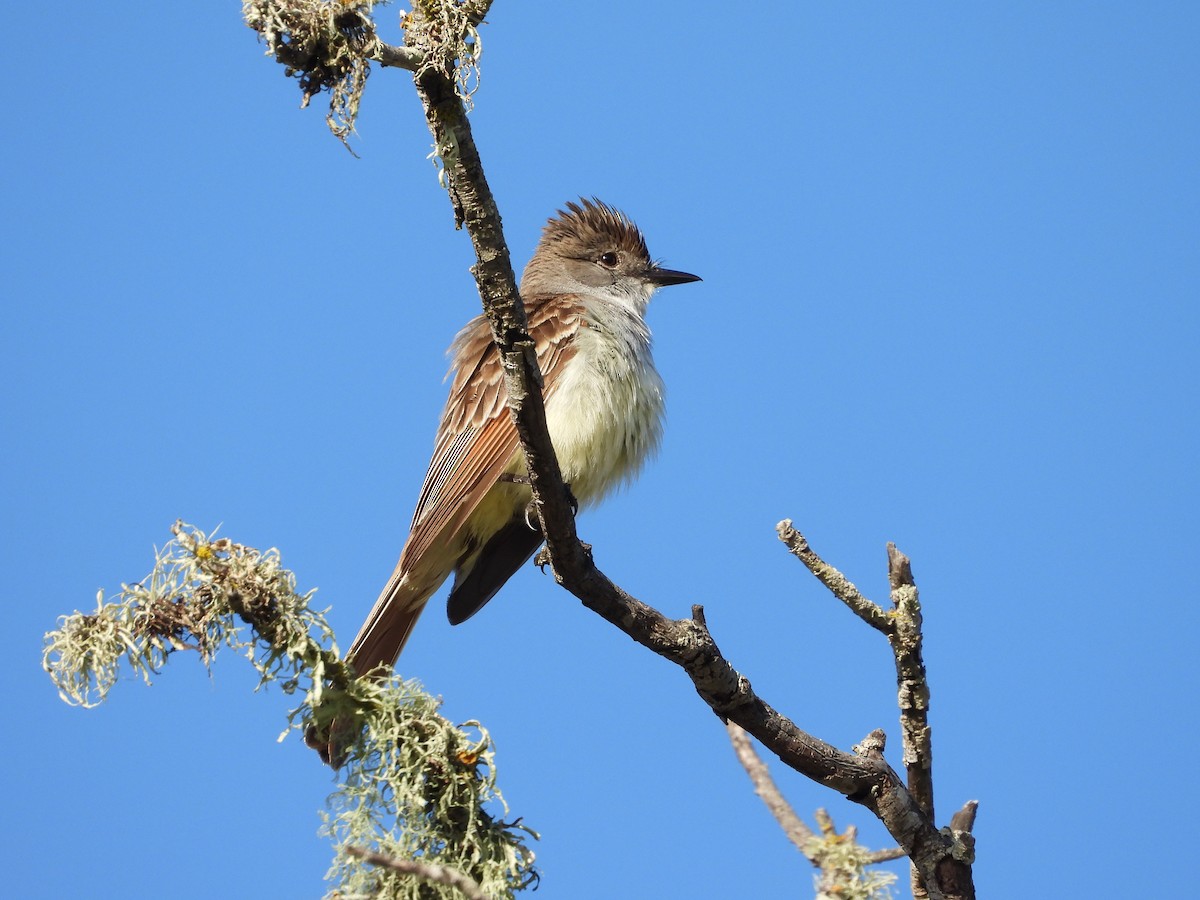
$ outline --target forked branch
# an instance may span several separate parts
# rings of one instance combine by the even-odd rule
[[[477,256],[473,272],[505,368],[509,407],[527,459],[535,504],[556,580],[594,611],[642,645],[683,668],[700,695],[723,720],[737,723],[793,768],[872,810],[923,874],[933,897],[974,897],[969,866],[961,862],[958,877],[946,878],[952,889],[938,890],[938,866],[963,852],[951,835],[942,833],[882,757],[880,739],[858,753],[846,753],[806,733],[759,697],[746,679],[723,657],[697,609],[691,619],[671,620],[615,585],[598,569],[577,536],[573,514],[546,426],[541,382],[498,213],[484,174],[464,106],[456,93],[452,66],[423,66],[413,77],[437,146],[454,149],[442,159],[456,222],[466,225]]]

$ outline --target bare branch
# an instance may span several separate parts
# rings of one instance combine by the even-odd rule
[[[883,849],[870,852],[868,856],[869,863],[874,864],[901,859],[906,857],[904,850],[898,847]]]
[[[904,763],[907,771],[909,791],[931,821],[935,818],[932,772],[932,743],[928,715],[930,695],[922,654],[922,617],[918,593],[913,577],[909,559],[892,544],[887,544],[889,580],[894,611],[894,628],[888,635],[895,659]]]
[[[766,765],[758,755],[745,731],[731,721],[726,726],[736,755],[749,776],[757,794],[783,829],[786,836],[822,874],[820,881],[825,896],[839,896],[839,886],[844,888],[847,879],[857,874],[854,870],[838,864],[848,858],[843,845],[847,842],[857,844],[857,831],[852,825],[840,836],[831,817],[825,809],[817,809],[815,816],[824,841],[803,822],[780,792]],[[860,848],[858,857],[865,866],[902,858],[906,855],[902,849],[897,847],[873,852]],[[830,846],[839,847],[836,855],[829,852]],[[833,844],[826,843],[828,839],[833,839]]]
[[[735,723],[729,722],[726,726],[736,755],[749,776],[757,796],[761,798],[768,809],[783,829],[786,836],[814,865],[820,865],[810,852],[810,846],[815,837],[813,831],[802,821],[779,791],[766,765],[755,751],[745,731]]]
[[[889,580],[893,610],[887,612],[861,595],[857,588],[836,569],[825,562],[811,549],[803,535],[794,528],[789,519],[776,526],[780,539],[833,594],[861,618],[888,638],[896,667],[903,753],[910,796],[930,822],[935,822],[934,796],[932,781],[932,743],[928,715],[930,695],[922,654],[922,618],[919,596],[912,573],[910,560],[891,543],[887,544]],[[929,860],[913,858],[913,891],[917,898],[929,897],[937,900],[941,895],[937,888],[939,881]],[[965,859],[971,855],[969,828],[961,828],[952,855],[957,854]],[[872,758],[882,758],[882,744],[875,748],[873,736],[854,750]],[[962,867],[955,871],[952,883],[961,884]]]
[[[355,846],[347,846],[345,852],[373,865],[385,867],[402,874],[409,874],[422,879],[454,888],[470,900],[491,900],[479,884],[469,877],[456,869],[429,862],[396,858]]]
[[[978,801],[972,800],[964,804],[963,808],[956,812],[951,819],[950,828],[955,831],[965,832],[969,832],[973,830],[975,820],[978,807]]]
[[[466,224],[477,256],[473,271],[505,370],[508,405],[527,459],[534,502],[556,580],[590,608],[640,644],[683,668],[699,694],[718,715],[743,727],[792,768],[866,806],[880,818],[901,847],[928,872],[955,851],[952,839],[938,831],[884,760],[850,755],[802,731],[755,694],[748,681],[722,656],[702,620],[672,620],[623,591],[599,571],[577,535],[572,511],[546,426],[540,376],[495,203],[484,174],[463,104],[455,91],[453,70],[449,61],[443,66],[423,65],[414,78],[432,132],[442,155],[456,224]],[[847,581],[842,593],[862,600],[849,606],[882,631],[889,617],[864,599]],[[969,867],[956,875],[954,897],[973,898]]]
[[[893,627],[891,619],[885,610],[862,595],[854,584],[847,579],[842,573],[819,557],[810,547],[805,537],[793,527],[791,519],[786,519],[777,524],[776,529],[780,539],[787,545],[789,549],[832,593],[865,622],[886,635],[890,634]]]

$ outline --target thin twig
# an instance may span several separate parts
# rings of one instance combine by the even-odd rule
[[[865,622],[885,634],[890,634],[893,624],[886,611],[862,595],[854,584],[847,579],[839,570],[827,563],[812,550],[803,534],[794,528],[790,518],[777,523],[776,529],[779,537],[793,554],[842,602]]]
[[[779,790],[766,765],[758,755],[745,731],[735,723],[728,722],[727,729],[736,755],[749,776],[757,795],[761,798],[788,838],[815,867],[822,868],[821,858],[814,851],[815,834],[797,814]],[[874,864],[903,858],[907,855],[900,847],[867,852],[868,863]],[[827,810],[819,809],[816,813],[819,826],[825,835],[837,834]],[[846,832],[847,836],[855,837],[853,825]]]
[[[344,849],[350,855],[361,859],[370,864],[388,868],[399,873],[411,875],[433,882],[454,888],[470,900],[491,900],[478,883],[460,871],[443,865],[422,861],[396,858],[355,846],[349,846]]]
[[[755,751],[749,738],[744,730],[734,722],[728,722],[726,726],[736,755],[749,776],[755,791],[784,831],[786,837],[815,865],[820,865],[811,853],[811,845],[815,837],[813,831],[803,822],[780,792],[766,765]]]

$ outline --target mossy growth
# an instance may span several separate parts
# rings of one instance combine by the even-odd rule
[[[89,708],[102,703],[124,668],[149,682],[179,650],[194,650],[208,667],[223,646],[244,655],[259,673],[262,685],[277,684],[285,693],[301,697],[280,739],[292,731],[329,733],[332,728],[342,736],[340,786],[329,798],[323,826],[337,851],[329,873],[333,897],[403,898],[409,900],[460,897],[455,888],[369,865],[346,851],[350,847],[373,850],[395,858],[429,861],[467,875],[488,897],[505,898],[538,881],[528,840],[538,836],[518,821],[506,822],[497,816],[508,811],[496,783],[494,749],[488,732],[476,721],[457,726],[439,714],[439,701],[410,679],[359,679],[341,658],[324,615],[310,606],[314,592],[297,593],[295,575],[281,566],[277,550],[259,551],[224,538],[213,538],[179,521],[171,541],[158,553],[154,569],[141,583],[125,584],[113,602],[99,595],[96,611],[62,616],[58,629],[45,635],[43,664],[65,702]]]

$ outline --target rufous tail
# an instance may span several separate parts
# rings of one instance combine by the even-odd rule
[[[441,582],[431,587],[415,587],[410,580],[394,574],[375,604],[349,649],[347,656],[359,677],[370,673],[385,665],[388,675],[397,660],[430,596]]]

